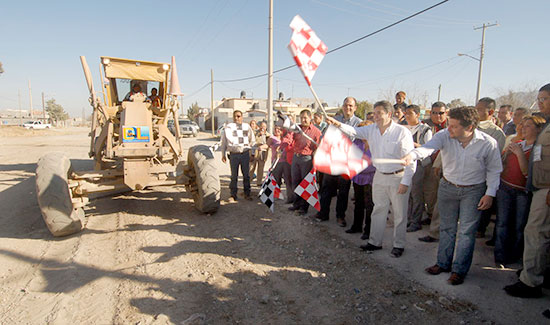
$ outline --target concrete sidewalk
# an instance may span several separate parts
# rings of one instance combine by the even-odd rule
[[[501,269],[494,264],[493,247],[489,247],[484,244],[490,238],[477,239],[472,265],[463,285],[453,286],[447,283],[449,274],[445,273],[435,276],[427,274],[424,269],[436,263],[436,259],[438,243],[426,243],[418,241],[419,237],[426,236],[428,226],[424,226],[422,230],[412,233],[407,233],[407,243],[403,256],[399,258],[390,257],[393,235],[393,225],[390,217],[384,235],[383,249],[372,253],[365,253],[365,258],[371,259],[380,264],[390,267],[407,278],[423,285],[450,299],[460,299],[471,303],[477,307],[484,316],[497,324],[535,324],[550,323],[542,314],[545,309],[550,308],[550,290],[543,290],[545,297],[537,299],[528,299],[516,298],[509,296],[504,292],[503,286],[517,282],[516,270],[522,266],[518,264],[508,269]],[[348,234],[343,231],[350,227],[340,228],[336,223],[333,211],[331,211],[331,220],[319,224],[327,227],[333,233],[357,247],[367,243],[359,238],[361,234]],[[352,220],[353,202],[350,202],[347,213],[348,222]],[[494,224],[492,222],[486,234],[492,234]]]

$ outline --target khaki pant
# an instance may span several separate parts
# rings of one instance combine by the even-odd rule
[[[440,218],[438,208],[438,202],[436,201],[433,211],[428,233],[430,237],[434,238],[439,239],[440,233]]]
[[[394,236],[393,247],[398,248],[404,248],[406,240],[405,238],[406,234],[407,212],[409,196],[411,190],[410,186],[405,194],[397,194],[399,185],[403,176],[403,172],[393,175],[385,175],[377,171],[374,176],[372,193],[374,206],[371,216],[371,226],[369,243],[376,246],[382,246],[384,231],[386,226],[389,208],[391,203],[394,219]]]
[[[265,164],[268,155],[266,151],[258,151],[257,154],[250,163],[250,178],[252,181],[254,173],[256,173],[256,182],[257,186],[261,186],[261,185],[263,181],[263,176]]]
[[[549,189],[541,189],[534,192],[527,223],[524,232],[523,270],[520,276],[520,280],[525,284],[534,287],[541,285],[544,279],[544,273],[549,263],[550,247],[550,208],[546,203],[546,199]]]
[[[437,194],[439,183],[440,178],[434,175],[432,164],[428,164],[430,165],[425,166],[424,178],[423,183],[424,201],[427,206],[427,211],[428,215],[433,216],[436,203],[437,199]]]

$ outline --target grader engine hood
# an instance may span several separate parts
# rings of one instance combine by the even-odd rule
[[[151,159],[157,154],[157,149],[153,144],[152,113],[150,109],[150,103],[140,102],[123,102],[122,105],[120,133],[122,139],[119,147],[115,149],[115,156],[123,159],[124,183],[132,189],[142,189],[149,185],[151,181],[151,172],[150,174]]]

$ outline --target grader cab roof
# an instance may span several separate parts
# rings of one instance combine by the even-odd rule
[[[162,82],[167,82],[168,78],[168,73],[170,70],[170,64],[166,63],[145,61],[132,60],[109,57],[101,57],[101,61],[105,69],[105,77],[108,78],[142,80]]]

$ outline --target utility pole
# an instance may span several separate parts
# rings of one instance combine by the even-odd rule
[[[46,120],[45,109],[44,93],[44,92],[42,92],[42,106],[43,114],[43,118],[44,124]]]
[[[268,27],[269,32],[268,61],[268,96],[267,103],[268,125],[268,132],[272,134],[273,132],[273,0],[269,0],[269,29]]]
[[[21,101],[21,96],[19,88],[18,91],[18,100],[19,108],[20,122],[20,126],[23,126],[22,120],[22,116]]]
[[[441,84],[439,84],[438,91],[438,101],[440,101],[441,89]]]
[[[215,136],[215,129],[214,116],[215,118],[214,111],[214,86],[213,73],[213,69],[211,69],[211,122],[212,132],[212,136]]]
[[[34,119],[33,112],[32,98],[31,85],[30,78],[28,81],[29,95],[30,111],[30,115],[31,119]]]
[[[485,23],[480,27],[474,27],[474,30],[477,30],[482,29],[482,36],[479,63],[478,80],[476,96],[476,105],[478,101],[480,96],[481,83],[482,77],[482,72],[484,53],[484,52],[485,30],[489,27],[498,26],[498,23],[492,24],[485,24]]]

